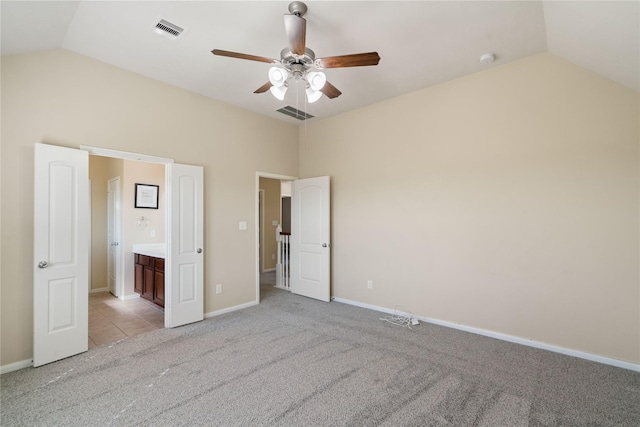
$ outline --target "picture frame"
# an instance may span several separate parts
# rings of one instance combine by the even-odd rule
[[[158,209],[159,191],[159,186],[157,185],[136,183],[135,186],[135,208],[154,209]]]

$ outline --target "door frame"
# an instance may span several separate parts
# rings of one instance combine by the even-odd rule
[[[255,301],[258,305],[260,302],[260,276],[261,272],[260,259],[260,233],[262,233],[259,215],[260,201],[259,193],[260,191],[260,178],[274,179],[281,181],[293,181],[298,179],[298,176],[284,175],[257,171],[255,179],[255,203],[254,218],[255,222],[254,226],[255,232],[255,254],[256,258],[255,267],[256,275],[255,279],[256,283],[256,296]]]
[[[264,242],[265,238],[264,233],[264,215],[265,201],[264,203],[265,192],[262,188],[258,190],[259,200],[259,208],[258,212],[259,220],[259,238],[258,244],[259,250],[258,254],[259,272],[264,271]]]
[[[151,163],[164,164],[165,166],[165,178],[166,196],[170,190],[170,186],[166,185],[168,177],[168,165],[173,164],[175,160],[168,158],[160,157],[117,150],[103,148],[84,145],[80,145],[79,150],[87,151],[89,154],[104,157],[126,160],[131,160]],[[165,208],[165,224],[168,226],[171,222],[171,211]],[[120,251],[120,255],[122,259],[121,269],[120,274],[124,275],[124,251],[121,247]],[[119,299],[126,299],[124,292],[124,281],[122,277],[121,283],[122,287],[120,291]],[[166,257],[167,257],[166,262],[171,263],[170,256],[167,250]],[[165,309],[165,326],[167,314]],[[168,287],[164,290],[170,289],[170,282]],[[164,198],[168,200],[168,196]]]
[[[107,180],[107,186],[109,189],[111,182],[116,182],[115,191],[113,212],[108,211],[108,227],[111,220],[109,217],[110,212],[114,215],[114,229],[115,229],[113,237],[118,244],[114,258],[114,269],[115,283],[114,288],[116,297],[121,298],[124,294],[124,252],[120,243],[122,240],[122,205],[121,184],[121,177],[117,176]],[[109,288],[108,283],[108,276],[107,279],[107,288]],[[107,269],[107,276],[108,274],[108,267]],[[91,262],[89,267],[91,268]]]

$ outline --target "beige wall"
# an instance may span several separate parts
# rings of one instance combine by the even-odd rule
[[[277,249],[276,232],[277,226],[272,225],[273,220],[280,223],[280,180],[264,178],[260,178],[259,183],[260,189],[264,191],[264,217],[263,240],[263,262],[262,269],[266,270],[275,269],[277,261]]]
[[[82,144],[173,158],[177,162],[205,166],[205,313],[255,300],[255,171],[303,177],[330,175],[332,179],[332,294],[338,297],[389,308],[399,304],[419,315],[503,333],[626,361],[640,363],[639,193],[639,161],[640,110],[638,94],[546,53],[315,123],[306,124],[303,130],[62,50],[2,58],[1,293],[2,366],[32,357],[32,277],[33,143],[46,142],[75,148]],[[248,221],[249,231],[238,231],[238,221]],[[225,291],[217,296],[212,287],[223,282]],[[366,280],[372,280],[375,288],[367,290]]]
[[[255,301],[255,181],[256,171],[294,176],[298,174],[297,128],[64,50],[54,50],[2,58],[1,81],[2,206],[1,341],[0,366],[27,360],[32,357],[33,315],[32,273],[33,269],[33,145],[38,141],[75,148],[86,145],[172,158],[178,163],[204,166],[205,212],[205,313]],[[216,295],[212,288],[218,283],[224,284],[224,293]],[[238,221],[248,221],[248,231],[238,231]]]
[[[123,189],[122,193],[123,211],[123,222],[122,227],[123,231],[124,269],[124,296],[134,294],[134,256],[132,250],[133,244],[154,243],[165,243],[165,217],[166,213],[165,182],[165,164],[159,164],[125,160],[124,165]],[[159,191],[158,209],[135,208],[135,183],[158,185]],[[138,225],[142,216],[149,222],[146,228]],[[156,237],[151,236],[153,230]]]
[[[639,206],[639,94],[548,54],[542,54],[305,126],[300,132],[300,177],[330,175],[332,180],[332,296],[393,309],[396,304],[423,316],[506,334],[625,361],[640,363]],[[373,280],[373,290],[367,290],[366,280]]]

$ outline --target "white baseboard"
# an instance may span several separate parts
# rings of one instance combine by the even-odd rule
[[[274,268],[265,269],[261,272],[265,273],[268,272],[276,271],[276,270],[275,266]]]
[[[28,359],[26,360],[25,360],[13,363],[0,367],[0,375],[3,374],[14,371],[33,366],[33,359]]]
[[[224,314],[235,311],[240,310],[251,307],[258,304],[254,301],[251,302],[247,303],[227,308],[207,313],[204,314],[204,317],[207,318],[218,316]]]
[[[533,340],[487,330],[430,318],[419,316],[412,314],[412,316],[421,321],[464,331],[497,339],[523,345],[541,349],[600,363],[634,371],[640,372],[640,364],[606,357],[590,353],[570,349]],[[336,297],[332,297],[332,300],[337,302],[360,307],[390,314],[396,313],[396,310],[372,305],[346,299]]]
[[[106,287],[101,288],[91,289],[89,293],[93,293],[106,292],[108,291],[108,288]]]
[[[136,293],[132,293],[134,294],[124,295],[118,298],[122,300],[127,300],[138,299],[140,298],[140,294]]]

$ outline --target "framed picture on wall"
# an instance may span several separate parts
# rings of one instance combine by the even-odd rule
[[[135,208],[158,209],[159,191],[159,186],[157,185],[142,184],[136,183],[135,186]]]

